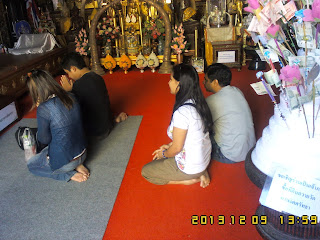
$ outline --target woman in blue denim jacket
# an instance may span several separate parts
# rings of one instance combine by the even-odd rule
[[[31,173],[38,176],[53,178],[53,179],[67,181],[71,180],[79,182],[87,181],[89,174],[89,170],[82,164],[86,157],[86,142],[81,119],[80,107],[74,96],[66,92],[52,77],[49,73],[43,70],[32,70],[28,75],[26,82],[33,102],[33,107],[37,106],[37,121],[38,125],[37,140],[42,144],[48,145],[39,153],[34,156],[28,161],[27,165]]]

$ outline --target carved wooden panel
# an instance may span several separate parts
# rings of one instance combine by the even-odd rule
[[[43,69],[49,71],[54,76],[60,69],[60,63],[63,55],[67,52],[65,48],[58,48],[46,53],[42,54],[38,54],[32,57],[31,54],[25,55],[21,55],[18,57],[12,57],[13,60],[22,58],[22,63],[17,64],[17,62],[8,63],[6,67],[0,68],[0,95],[8,95],[18,97],[28,90],[25,83],[25,77],[32,69],[37,68]],[[9,54],[0,54],[0,61],[3,65],[8,60]]]

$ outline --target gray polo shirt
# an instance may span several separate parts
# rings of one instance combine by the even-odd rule
[[[206,98],[208,104],[212,115],[214,126],[214,131],[215,133],[214,138],[224,156],[233,161],[238,162],[245,160],[248,151],[253,147],[256,142],[251,110],[242,92],[237,88],[233,86],[225,86],[218,92]]]

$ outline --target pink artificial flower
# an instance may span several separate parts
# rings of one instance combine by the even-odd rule
[[[312,6],[312,15],[314,19],[316,22],[320,22],[320,0],[314,0]]]
[[[303,12],[304,18],[303,16],[303,21],[308,22],[313,22],[314,20],[313,16],[312,11],[311,9],[305,9]]]
[[[272,24],[267,30],[266,32],[270,37],[275,38],[276,38],[279,32],[280,26],[276,24],[277,25]]]
[[[298,65],[292,65],[294,66],[287,65],[280,70],[280,74],[279,78],[284,81],[293,82],[293,80],[295,81],[299,81],[301,78],[300,70]]]
[[[246,1],[248,2],[248,7],[245,7],[244,10],[248,12],[254,13],[256,9],[257,9],[261,6],[260,5],[258,0],[250,0]]]

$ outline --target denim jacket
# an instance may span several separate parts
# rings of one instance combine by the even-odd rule
[[[37,110],[37,116],[38,130],[37,137],[39,142],[43,144],[48,144],[49,163],[52,170],[58,169],[71,161],[75,157],[81,153],[86,147],[86,141],[83,129],[81,116],[80,107],[76,99],[72,96],[74,103],[70,111],[66,108],[58,97],[54,97],[47,100],[47,101],[40,104]]]

